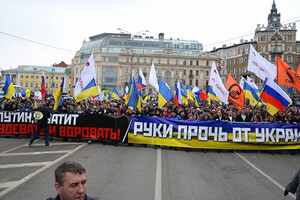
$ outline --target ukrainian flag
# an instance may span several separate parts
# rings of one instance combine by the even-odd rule
[[[218,98],[217,99],[216,95],[210,87],[208,87],[207,96],[208,94],[209,100],[208,98],[209,104],[211,100],[213,100],[217,102],[221,105],[222,105],[222,101]]]
[[[187,85],[186,88],[187,94],[187,98],[188,100],[192,100],[193,102],[194,98],[194,95],[192,91],[193,88],[191,86]]]
[[[78,102],[86,99],[90,97],[99,95],[99,91],[97,85],[95,81],[95,79],[92,79],[88,85],[78,94],[75,97],[76,102]]]
[[[125,103],[129,106],[131,106],[139,109],[140,111],[141,107],[141,98],[139,94],[138,93],[138,89],[136,85],[134,78],[131,83],[130,88],[127,99],[126,99]]]
[[[60,86],[54,95],[53,95],[55,103],[54,106],[53,110],[56,110],[58,107],[59,106],[63,105],[62,104],[62,100],[63,88],[64,82],[64,78],[63,76],[62,82]]]
[[[187,91],[183,84],[180,82],[181,94],[182,104],[184,105],[188,105],[188,101],[187,96],[187,94],[188,96]]]
[[[8,98],[6,99],[10,99],[14,96],[15,92],[15,89],[8,73],[6,76],[6,79],[4,89],[4,97]]]
[[[107,90],[107,93],[105,98],[106,100],[107,101],[111,99],[111,92]]]
[[[249,99],[249,104],[253,106],[256,106],[259,100],[259,97],[254,89],[245,81],[244,83],[244,87],[243,89],[245,96],[246,99]]]
[[[162,108],[167,102],[168,101],[169,101],[173,98],[173,94],[172,92],[169,88],[163,81],[160,77],[159,79],[159,86],[158,103],[158,108]]]
[[[116,88],[114,88],[111,94],[111,97],[115,99],[115,100],[119,100],[119,99],[122,95],[118,92]]]

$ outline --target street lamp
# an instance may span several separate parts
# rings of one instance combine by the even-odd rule
[[[126,30],[119,28],[116,29],[118,30],[122,33],[126,33],[131,35],[131,74],[133,77],[133,46],[134,36],[137,35],[146,35],[147,32],[149,32],[149,30],[140,31],[133,34],[130,32]]]

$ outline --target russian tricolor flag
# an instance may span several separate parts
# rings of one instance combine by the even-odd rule
[[[45,83],[44,70],[42,73],[42,79],[41,88],[41,92],[42,100],[44,100],[46,95],[46,88]]]
[[[179,82],[176,83],[175,81],[175,94],[174,101],[178,108],[182,105],[181,90],[181,86]]]
[[[196,86],[194,87],[192,93],[193,91],[194,95],[199,96],[201,99],[206,100],[208,97],[208,95],[202,91],[197,87]]]
[[[281,87],[274,82],[274,81],[267,78],[266,77],[265,82],[263,87],[263,91],[261,93],[260,98],[262,98],[266,104],[267,102],[281,111],[284,112],[285,108],[293,101],[290,98]]]
[[[141,70],[141,68],[139,68],[139,72],[138,85],[138,90],[140,90],[142,88],[146,87],[146,81],[144,76]]]

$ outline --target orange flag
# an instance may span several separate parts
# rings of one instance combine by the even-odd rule
[[[288,86],[291,87],[295,87],[300,93],[300,75],[295,72],[292,68],[279,57],[277,55],[277,83],[280,85]]]
[[[299,63],[297,71],[297,74],[300,75],[300,61]]]
[[[234,103],[236,107],[240,110],[244,107],[245,103],[245,98],[243,90],[240,86],[233,78],[230,74],[229,72],[228,74],[226,84],[225,86],[226,88],[229,92],[228,100]]]

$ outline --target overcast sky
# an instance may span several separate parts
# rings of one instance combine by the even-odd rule
[[[70,52],[48,47],[22,40],[0,33],[0,69],[14,68],[20,65],[31,65],[48,66],[63,61],[70,65],[72,59],[81,46],[83,39],[87,40],[91,36],[105,32],[116,32],[119,27],[134,33],[148,29],[148,35],[157,38],[159,32],[163,32],[166,38],[176,38],[192,40],[197,40],[203,44],[205,52],[211,50],[214,46],[218,48],[223,44],[229,45],[237,42],[241,39],[252,39],[257,24],[267,24],[267,18],[274,0],[253,0],[249,1],[241,0],[183,0],[153,0],[149,1],[137,0],[0,0],[0,31],[5,33],[57,47],[74,51]],[[277,9],[281,16],[281,23],[296,21],[298,30],[297,40],[300,40],[300,15],[299,11],[300,5],[300,0],[276,0]]]

